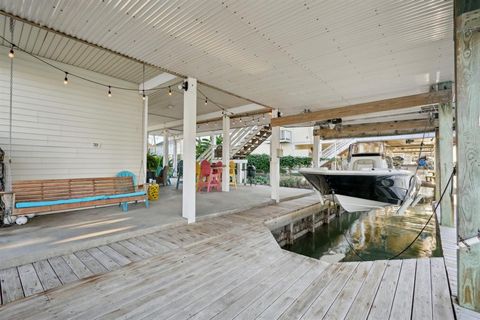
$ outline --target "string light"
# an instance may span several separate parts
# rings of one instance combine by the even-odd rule
[[[14,58],[15,54],[14,49],[15,47],[21,51],[29,55],[43,63],[59,71],[64,72],[65,75],[64,80],[64,84],[67,85],[68,83],[68,75],[72,76],[88,82],[96,84],[100,86],[108,86],[108,97],[112,96],[112,86],[87,78],[77,74],[70,73],[62,69],[23,49],[17,46],[12,42],[0,35],[0,39],[10,44],[11,46],[8,54],[9,58]],[[139,90],[137,89],[117,86],[113,86],[113,88],[120,90],[130,91]],[[226,109],[220,105],[216,103],[211,101],[213,105],[217,106],[218,108],[222,109],[225,114],[227,113]],[[146,91],[144,88],[142,91],[142,99],[146,101]],[[209,104],[208,103],[208,97],[204,94],[198,89],[201,95],[205,96],[205,105]],[[168,86],[168,92],[169,96],[172,96],[172,91],[171,86]],[[162,87],[164,88],[148,89],[148,91],[153,91],[161,89],[165,89],[167,87]],[[243,121],[241,117],[239,120],[240,124]],[[229,112],[232,116],[235,113],[230,112]],[[231,122],[234,124],[237,122],[233,121]],[[254,121],[255,117],[251,120]],[[263,117],[265,120],[265,115]],[[145,68],[145,66],[142,67]]]

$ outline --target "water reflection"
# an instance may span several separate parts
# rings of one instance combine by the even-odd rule
[[[373,260],[388,259],[403,250],[415,237],[425,224],[432,213],[430,206],[426,205],[408,209],[403,215],[396,214],[397,207],[392,206],[365,213],[345,213],[330,222],[317,228],[315,234],[309,233],[295,241],[293,245],[286,246],[285,249],[301,254],[330,261],[334,260],[349,261],[357,261],[361,260],[354,252],[345,238],[345,236],[364,260]],[[442,255],[435,224],[435,219],[432,220],[418,239],[400,258],[412,258],[438,256]]]

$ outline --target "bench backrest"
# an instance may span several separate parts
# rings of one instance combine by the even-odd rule
[[[100,178],[89,178],[67,179],[31,180],[15,181],[12,186],[16,202],[39,201],[58,200],[65,199],[80,198],[92,196],[120,194],[135,192],[135,189],[132,177],[104,177]]]

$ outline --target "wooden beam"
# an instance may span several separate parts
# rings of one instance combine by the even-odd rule
[[[480,90],[480,27],[480,1],[455,0],[455,6],[457,10],[455,19],[456,93],[457,169],[457,200],[457,234],[460,239],[477,239],[480,222],[479,210],[480,206],[480,145],[479,141],[480,133]],[[458,269],[458,300],[460,305],[480,312],[480,290],[479,286],[480,272],[480,242],[476,241],[468,247],[462,246],[458,251],[457,257]]]
[[[272,126],[283,126],[304,123],[310,123],[319,121],[323,121],[331,119],[355,116],[373,113],[389,111],[426,105],[445,103],[451,102],[451,90],[444,90],[394,98],[351,105],[319,111],[288,116],[272,119],[271,122]]]
[[[314,135],[318,135],[323,139],[334,139],[356,137],[367,137],[402,134],[422,133],[426,131],[434,131],[436,126],[436,122],[428,122],[430,120],[422,119],[420,120],[410,120],[386,122],[362,124],[356,125],[349,125],[343,126],[338,129],[332,129],[322,128],[314,130]]]

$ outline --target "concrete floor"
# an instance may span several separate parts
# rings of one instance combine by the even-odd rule
[[[163,187],[160,191],[159,201],[152,201],[150,209],[146,209],[143,203],[136,205],[130,205],[128,213],[123,213],[119,207],[115,206],[39,216],[32,219],[26,225],[20,226],[16,225],[0,229],[0,269],[39,260],[121,240],[145,233],[146,231],[153,232],[174,225],[185,224],[186,220],[181,217],[181,206],[182,192],[172,187]],[[270,203],[270,186],[240,186],[228,193],[217,192],[205,193],[197,193],[197,217],[241,211],[258,206],[264,206]],[[280,188],[280,198],[284,200],[311,194],[311,190],[287,188]]]

